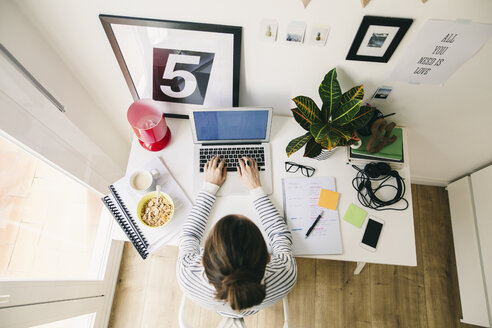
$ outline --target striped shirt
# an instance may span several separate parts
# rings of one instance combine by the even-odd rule
[[[266,268],[263,280],[266,285],[266,295],[261,304],[239,311],[233,310],[225,300],[219,300],[215,299],[216,288],[209,282],[201,263],[203,250],[200,246],[200,242],[203,236],[209,215],[216,198],[214,194],[218,188],[205,188],[198,194],[194,205],[189,215],[179,240],[179,252],[177,264],[177,280],[186,297],[207,309],[215,311],[222,315],[232,317],[241,317],[255,314],[260,310],[273,305],[286,296],[295,285],[297,278],[297,267],[292,251],[292,237],[285,222],[261,187],[251,191],[253,198],[253,203],[268,238],[268,242],[272,250],[271,259]]]

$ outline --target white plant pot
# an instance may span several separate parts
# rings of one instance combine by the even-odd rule
[[[324,160],[330,157],[335,152],[338,147],[336,147],[331,150],[329,150],[323,149],[321,153],[318,156],[314,157],[314,159],[319,160]]]
[[[361,147],[362,143],[362,141],[360,140],[358,141],[354,144],[353,144],[349,146],[353,149],[357,149]]]

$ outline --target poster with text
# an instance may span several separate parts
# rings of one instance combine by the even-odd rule
[[[483,46],[492,35],[492,24],[469,23],[456,21],[434,20],[428,20],[410,45],[406,48],[404,53],[388,78],[389,80],[413,83],[432,84],[436,84],[441,85]]]

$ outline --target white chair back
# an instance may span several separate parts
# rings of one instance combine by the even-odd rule
[[[217,327],[218,328],[246,328],[246,326],[243,318],[237,318],[223,317],[222,321],[221,321]]]
[[[235,318],[223,317],[222,321],[218,324],[217,328],[246,328],[246,326],[243,318]],[[187,324],[185,318],[186,297],[187,296],[183,295],[180,306],[178,319],[180,328],[193,328]],[[289,321],[288,308],[287,295],[283,299],[283,303],[284,323],[283,328],[289,328]]]

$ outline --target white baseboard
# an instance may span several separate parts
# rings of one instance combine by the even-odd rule
[[[428,185],[433,186],[446,187],[449,183],[449,181],[446,181],[437,179],[427,178],[425,177],[411,176],[411,183],[414,184]]]

